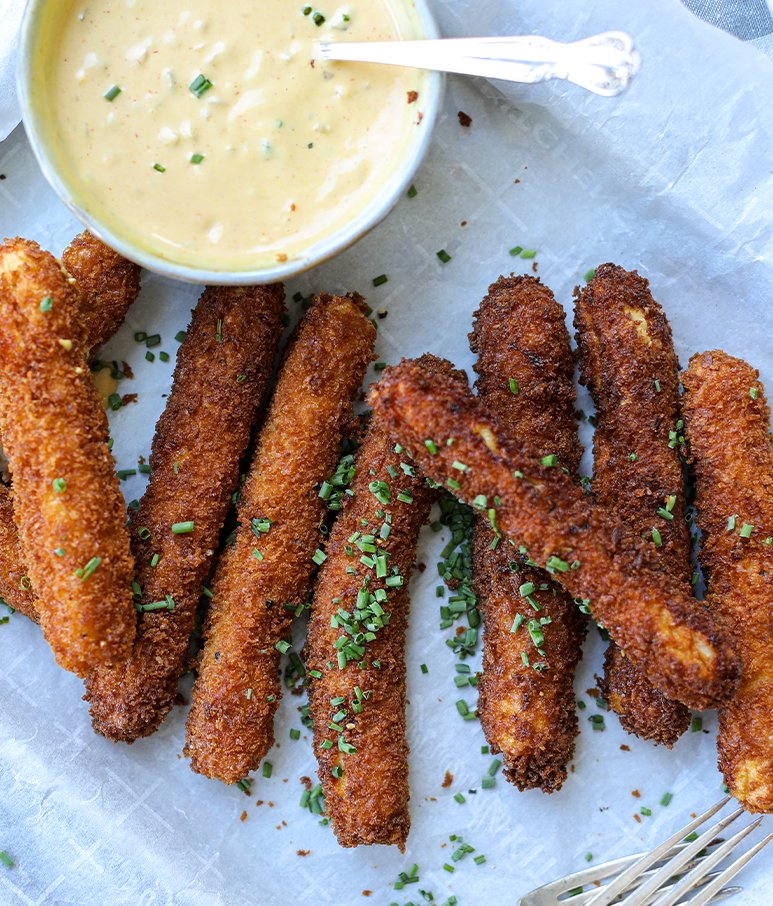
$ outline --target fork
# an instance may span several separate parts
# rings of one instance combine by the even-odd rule
[[[695,831],[729,802],[731,797],[726,797],[675,833],[654,850],[618,859],[580,871],[540,887],[519,899],[519,906],[606,906],[619,902],[627,906],[673,906],[678,903],[700,906],[723,899],[740,891],[741,887],[724,887],[773,837],[771,833],[722,870],[712,871],[729,856],[746,837],[760,825],[762,817],[756,819],[725,841],[719,835],[745,811],[741,808],[722,818],[698,836]],[[688,901],[685,897],[698,888],[698,893]]]

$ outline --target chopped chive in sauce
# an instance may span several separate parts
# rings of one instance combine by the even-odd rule
[[[166,172],[166,167],[159,163],[155,163],[153,166],[154,170],[160,173],[162,173]]]
[[[104,98],[109,102],[114,101],[117,96],[121,93],[122,89],[116,85],[114,85],[104,94]]]
[[[190,91],[198,98],[201,98],[206,91],[213,87],[211,81],[202,74],[199,74],[189,86]]]
[[[197,165],[204,161],[204,155],[197,153],[193,153],[190,158],[190,162],[195,165]]]

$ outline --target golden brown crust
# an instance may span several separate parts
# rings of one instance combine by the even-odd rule
[[[736,645],[741,661],[741,678],[735,697],[720,710],[718,741],[719,765],[731,793],[749,812],[773,812],[773,612],[771,605],[773,574],[773,452],[769,440],[770,412],[757,371],[748,364],[719,350],[694,356],[682,378],[685,389],[683,405],[691,462],[696,475],[698,523],[702,533],[701,563],[708,577],[709,604]],[[753,526],[749,539],[742,536],[743,525]]]
[[[570,596],[552,582],[548,573],[524,565],[522,556],[505,540],[498,541],[485,516],[480,518],[475,529],[473,552],[474,587],[484,622],[483,671],[479,684],[478,715],[492,751],[503,754],[505,776],[520,789],[541,788],[545,793],[559,790],[565,780],[578,729],[573,681],[587,622]],[[469,345],[478,355],[476,384],[480,398],[496,422],[502,439],[528,439],[534,458],[556,454],[559,464],[575,474],[582,455],[575,420],[574,363],[563,311],[550,290],[533,277],[503,277],[491,286],[476,315]],[[531,631],[544,634],[543,658],[534,642]],[[534,586],[528,601],[519,591],[530,584]],[[516,618],[523,622],[515,632],[511,631]]]
[[[233,492],[238,483],[240,459],[248,446],[251,426],[267,389],[282,328],[284,290],[279,285],[264,287],[210,287],[202,294],[179,352],[170,397],[156,428],[150,459],[151,478],[131,526],[132,544],[137,566],[135,579],[142,590],[142,604],[174,599],[174,608],[142,613],[138,623],[137,639],[129,661],[115,669],[100,671],[87,679],[87,692],[94,729],[108,738],[130,742],[155,731],[171,709],[178,681],[184,669],[189,637],[193,630],[202,584],[206,581]],[[173,524],[194,521],[194,532],[174,535]],[[156,553],[160,557],[155,567],[151,564]]]
[[[305,652],[314,735],[314,748],[328,813],[339,844],[346,847],[379,843],[404,847],[410,827],[408,772],[408,746],[405,734],[405,633],[409,607],[408,582],[415,557],[419,530],[427,518],[434,495],[423,476],[404,474],[401,463],[413,471],[409,458],[395,452],[395,440],[387,426],[374,415],[356,460],[356,474],[351,486],[355,496],[348,498],[333,528],[315,590]],[[348,632],[345,624],[330,625],[342,609],[353,618],[358,608],[380,607],[390,616],[386,625],[374,629],[375,638],[362,642],[364,650],[359,661],[356,652],[342,666],[338,661],[340,638],[351,640],[357,624]],[[452,381],[464,379],[446,361],[424,356],[424,366]],[[385,555],[389,577],[378,577],[375,569],[360,558]],[[379,553],[362,552],[357,544],[363,535],[371,535]],[[396,575],[404,578],[403,585],[386,585]],[[371,483],[383,482],[379,499]],[[391,526],[386,539],[380,537],[383,524]],[[347,754],[340,747],[352,746],[355,751]],[[371,617],[362,617],[359,624],[364,626]],[[357,688],[363,694],[359,706]],[[386,596],[379,604],[375,596]]]
[[[614,514],[592,505],[577,485],[558,468],[543,467],[520,446],[500,442],[495,425],[472,395],[426,371],[416,361],[405,361],[387,370],[369,396],[374,410],[390,424],[396,438],[411,449],[421,467],[434,479],[442,482],[453,476],[460,486],[458,495],[468,503],[479,495],[502,499],[496,515],[501,529],[518,543],[526,546],[532,559],[543,565],[553,556],[562,561],[554,576],[573,597],[590,599],[592,610],[617,642],[622,642],[629,657],[644,666],[651,681],[667,694],[695,707],[710,707],[726,699],[734,691],[738,668],[734,651],[706,612],[693,606],[680,585],[653,569],[652,546],[630,536]],[[435,440],[437,452],[434,456],[423,442],[428,438]],[[452,466],[455,459],[468,465],[468,471],[460,472]]]
[[[77,316],[83,324],[86,341],[92,352],[110,338],[120,326],[128,309],[137,297],[140,287],[140,268],[122,257],[88,232],[83,232],[74,238],[62,256],[63,266],[75,280],[79,291],[80,306]],[[7,489],[0,491],[2,502],[0,509],[0,595],[10,606],[37,622],[38,618],[34,594],[30,587],[23,587],[20,583],[26,571],[13,513],[11,493]]]
[[[320,542],[319,528],[327,506],[319,496],[319,486],[335,469],[345,428],[350,420],[352,404],[373,354],[375,331],[359,297],[319,296],[314,300],[291,341],[238,505],[239,528],[234,542],[221,556],[213,584],[213,600],[187,727],[186,754],[194,771],[232,784],[256,768],[274,741],[273,720],[281,692],[278,676],[279,656],[275,644],[289,636],[294,606],[305,602],[314,565],[312,558]],[[252,531],[255,520],[271,520],[269,531]]]
[[[595,400],[597,425],[594,437],[593,498],[603,506],[615,510],[628,532],[651,539],[654,528],[662,541],[654,565],[688,586],[691,569],[689,532],[684,519],[683,475],[676,438],[679,415],[679,368],[669,324],[660,305],[652,298],[647,280],[614,264],[602,264],[586,287],[575,291],[575,324],[582,380]],[[599,689],[625,729],[641,738],[671,747],[688,727],[691,713],[684,705],[667,698],[649,682],[644,673],[611,643],[606,655]],[[673,498],[672,520],[662,518],[656,511],[670,503]]]
[[[136,629],[131,597],[132,560],[122,498],[107,443],[108,427],[104,411],[88,371],[84,330],[72,316],[80,304],[77,289],[54,258],[35,243],[16,238],[0,247],[0,414],[0,425],[14,476],[16,517],[29,576],[36,593],[43,631],[60,665],[82,676],[101,664],[118,663],[128,656]],[[51,298],[50,310],[41,310],[42,300]]]
[[[121,325],[129,308],[136,298],[140,289],[140,267],[121,256],[88,231],[84,231],[73,239],[62,255],[62,266],[75,279],[81,293],[82,305],[78,312],[90,347],[94,350],[111,338]]]
[[[12,494],[7,486],[0,484],[0,598],[15,610],[36,622],[39,620],[35,603],[35,599],[26,571],[22,548],[19,540],[18,531],[14,520]]]

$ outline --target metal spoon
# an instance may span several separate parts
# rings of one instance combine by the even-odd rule
[[[564,79],[602,96],[615,96],[625,90],[640,66],[640,58],[629,35],[622,32],[606,32],[576,42],[562,43],[539,36],[525,36],[374,42],[319,42],[318,49],[321,60],[377,63],[473,75],[516,82],[533,83],[555,78]]]

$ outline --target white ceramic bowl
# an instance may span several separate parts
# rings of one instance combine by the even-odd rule
[[[384,219],[410,185],[427,151],[444,93],[444,77],[436,72],[428,72],[422,107],[423,119],[404,155],[381,190],[359,214],[344,227],[318,241],[290,260],[275,265],[236,270],[198,268],[175,262],[137,245],[96,218],[80,205],[74,189],[62,174],[53,152],[51,130],[47,127],[32,101],[34,85],[40,62],[39,35],[47,14],[60,0],[28,0],[21,28],[20,59],[17,75],[18,91],[26,133],[44,176],[61,199],[92,232],[125,257],[152,271],[184,281],[217,285],[238,284],[244,285],[277,282],[297,275],[331,258],[349,247]],[[404,0],[415,8],[422,37],[438,38],[437,27],[424,0]]]

